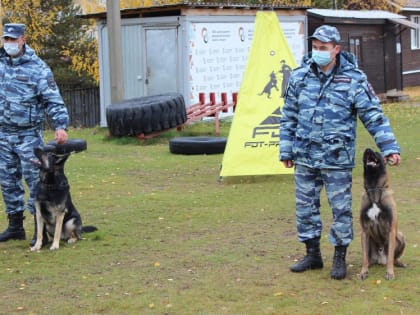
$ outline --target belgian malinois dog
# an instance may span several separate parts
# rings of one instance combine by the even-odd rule
[[[368,267],[373,264],[377,264],[386,265],[386,272],[385,279],[390,280],[394,279],[394,265],[398,267],[406,267],[399,259],[403,252],[405,247],[405,240],[403,234],[398,231],[397,210],[396,205],[389,181],[385,160],[381,154],[370,149],[366,149],[363,156],[364,175],[364,185],[365,191],[362,197],[360,213],[360,222],[362,230],[361,236],[362,256],[362,268],[358,278],[365,280],[368,276]]]

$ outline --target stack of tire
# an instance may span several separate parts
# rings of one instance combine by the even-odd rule
[[[125,100],[121,102],[112,104],[106,108],[106,116],[108,128],[112,136],[120,137],[123,136],[136,136],[142,134],[146,135],[179,126],[186,122],[187,118],[185,103],[182,94],[176,93],[166,93],[157,95]]]

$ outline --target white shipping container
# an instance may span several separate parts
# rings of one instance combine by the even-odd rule
[[[187,107],[199,102],[199,93],[204,93],[208,96],[210,92],[216,93],[216,102],[220,101],[221,93],[227,93],[228,101],[232,101],[232,94],[239,91],[253,37],[255,16],[251,15],[213,15],[187,15],[144,18],[121,19],[121,34],[124,74],[124,98],[128,99],[170,92],[183,93]],[[279,21],[297,65],[306,51],[307,24],[306,15],[279,15]],[[100,78],[101,126],[106,126],[105,108],[111,103],[110,88],[110,78],[108,50],[107,27],[104,20],[98,20]]]

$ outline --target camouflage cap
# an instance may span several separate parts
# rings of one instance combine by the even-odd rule
[[[25,29],[26,28],[24,24],[8,23],[10,24],[5,24],[3,28],[3,33],[2,37],[8,37],[16,39],[17,38],[23,35],[24,35]]]
[[[328,25],[322,25],[315,30],[312,36],[308,37],[311,39],[316,39],[322,42],[332,42],[339,43],[341,39],[340,34],[337,29],[336,27]]]

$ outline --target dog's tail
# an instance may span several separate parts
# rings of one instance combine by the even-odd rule
[[[98,230],[97,227],[90,225],[86,225],[88,226],[82,226],[82,232],[86,233],[90,233]]]

